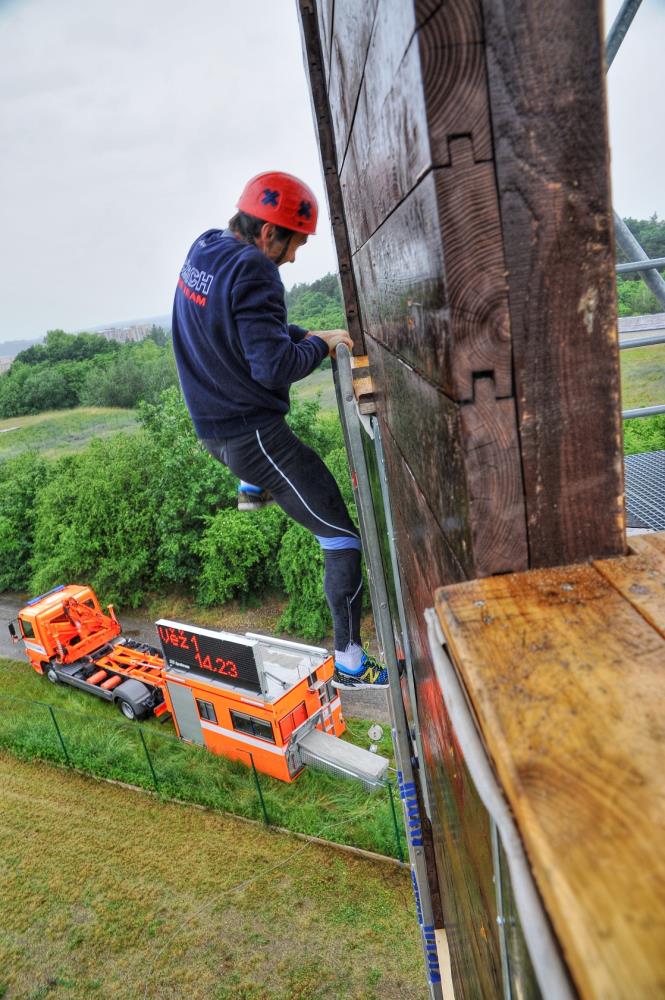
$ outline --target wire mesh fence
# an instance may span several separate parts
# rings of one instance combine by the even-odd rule
[[[141,725],[65,709],[54,705],[0,694],[0,747],[26,759],[37,759],[71,767],[97,778],[117,780],[154,791],[163,799],[179,799],[300,833],[324,837],[330,840],[404,860],[404,834],[401,813],[395,807],[393,787],[389,781],[369,794],[361,785],[307,768],[294,784],[287,784],[258,773],[250,752],[246,764],[229,760],[181,740],[152,722]]]

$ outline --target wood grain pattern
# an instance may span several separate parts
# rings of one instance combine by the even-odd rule
[[[407,464],[416,487],[424,496],[448,544],[468,576],[482,576],[498,572],[516,571],[527,567],[526,527],[514,405],[511,399],[496,400],[493,379],[481,378],[475,382],[473,403],[457,406],[407,365],[395,358],[383,347],[366,337],[377,409]],[[443,582],[434,575],[431,579],[433,587]]]
[[[513,399],[496,399],[494,380],[480,377],[474,383],[474,402],[460,407],[462,447],[464,452],[471,534],[476,575],[481,576],[528,569],[528,555],[525,510],[515,409]]]
[[[366,332],[407,361],[454,400],[473,400],[473,374],[492,371],[498,396],[512,395],[511,356],[507,293],[500,242],[496,240],[499,224],[492,165],[472,163],[468,142],[454,143],[455,157],[452,167],[431,172],[352,259]]]
[[[594,566],[643,616],[665,638],[665,532],[630,537],[631,554],[625,557],[617,557],[612,559],[595,561]]]
[[[353,128],[341,174],[342,190],[350,223],[350,239],[353,252],[364,243],[432,165],[450,164],[449,140],[455,136],[468,135],[476,160],[492,159],[484,55],[478,40],[480,33],[479,0],[455,0],[438,10],[415,36],[414,6],[393,0],[379,4]]]
[[[321,51],[325,82],[328,83],[330,71],[330,58],[333,29],[333,18],[334,4],[335,0],[316,0],[316,9],[320,40],[321,40]]]
[[[373,25],[377,0],[363,0],[362,4],[354,0],[335,0],[331,61],[328,91],[333,122],[338,164],[342,164],[351,129]]]
[[[523,838],[539,888],[581,998],[647,998],[665,996],[665,792],[662,784],[665,762],[665,640],[593,566],[577,565],[469,582],[437,591],[436,604],[442,628],[474,709],[483,736]]]
[[[466,135],[472,140],[475,161],[492,160],[492,146],[480,0],[453,0],[440,6],[418,33],[423,88],[428,116],[428,125],[434,165],[442,165],[450,163],[448,144],[451,137]]]
[[[436,186],[450,316],[451,343],[450,354],[452,397],[461,400],[472,399],[474,373],[492,371],[497,398],[513,395],[511,345],[505,265],[501,245],[501,227],[493,166],[489,163],[474,163],[471,140],[459,137],[450,143],[451,167],[436,172]]]
[[[446,537],[439,526],[409,467],[386,425],[381,421],[381,431],[385,449],[386,467],[390,484],[392,509],[398,556],[404,579],[410,581],[418,578],[428,582],[430,595],[437,580],[455,582],[465,579],[466,575]]]
[[[378,412],[384,429],[384,424],[394,445],[409,468],[399,475],[399,505],[404,510],[406,491],[416,491],[422,495],[419,507],[425,503],[430,511],[429,520],[434,522],[460,567],[465,571],[454,579],[475,575],[473,548],[467,496],[468,492],[458,407],[404,363],[395,358],[383,347],[367,336],[366,341],[368,349]],[[430,581],[433,587],[450,581],[450,576],[444,580],[440,573],[445,571],[445,562],[439,574],[433,566]],[[421,516],[414,509],[414,502],[407,506],[420,521]],[[391,494],[397,487],[390,476]],[[417,527],[422,530],[422,522]]]
[[[534,0],[483,0],[495,164],[499,186],[506,264],[509,272],[512,342],[527,503],[531,565],[538,567],[614,555],[625,551],[621,456],[619,362],[615,324],[615,292],[602,42],[598,2],[581,4],[576,0],[555,0],[545,5]]]

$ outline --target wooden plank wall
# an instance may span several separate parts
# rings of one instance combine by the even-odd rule
[[[457,997],[498,996],[500,979],[493,895],[488,891],[489,839],[487,820],[467,780],[461,797],[454,793],[464,766],[443,707],[436,696],[421,616],[438,586],[465,579],[612,555],[625,551],[619,389],[600,1],[552,0],[546,7],[534,0],[299,0],[303,40],[350,329],[358,353],[369,355],[386,459],[419,696],[428,703],[421,714],[438,870]]]

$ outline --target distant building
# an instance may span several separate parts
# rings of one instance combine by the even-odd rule
[[[135,325],[126,327],[111,327],[96,331],[97,335],[101,336],[109,340],[120,342],[137,342],[146,338],[150,332],[150,328],[145,325]]]
[[[8,371],[11,366],[13,359],[12,357],[8,357],[0,357],[0,374]]]

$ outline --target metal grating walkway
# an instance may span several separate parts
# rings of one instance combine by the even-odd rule
[[[665,450],[625,456],[625,481],[626,503],[628,525],[632,527],[643,527],[655,530],[665,530]]]

